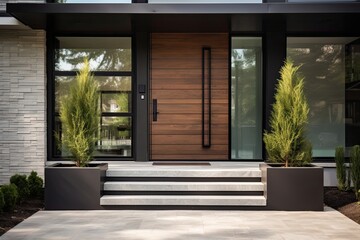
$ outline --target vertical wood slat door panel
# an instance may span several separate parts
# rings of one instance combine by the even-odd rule
[[[194,34],[180,33],[176,34],[160,33],[153,33],[152,37],[151,58],[151,98],[157,99],[158,109],[157,121],[153,121],[152,109],[152,99],[150,103],[151,137],[151,160],[228,160],[228,85],[228,34]],[[202,87],[201,70],[202,47],[210,47],[212,56],[211,70],[212,74],[212,113],[211,117],[212,139],[212,144],[210,148],[202,148],[201,121],[201,91]]]

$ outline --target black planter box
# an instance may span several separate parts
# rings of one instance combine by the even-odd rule
[[[45,168],[45,210],[94,210],[103,209],[100,205],[100,198],[102,195],[104,183],[106,175],[106,171],[108,168],[108,163],[102,164],[90,164],[89,167],[76,167],[75,165],[67,164],[56,164]]]
[[[267,200],[267,209],[272,210],[299,211],[323,211],[324,207],[323,184],[323,168],[312,165],[308,167],[291,167],[285,168],[280,165],[274,164],[265,164],[267,163],[259,165],[262,172],[262,181],[265,185],[265,196]]]

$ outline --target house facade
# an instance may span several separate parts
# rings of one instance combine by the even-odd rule
[[[95,157],[97,161],[114,163],[120,161],[250,161],[263,162],[266,158],[262,136],[264,131],[269,129],[269,119],[280,68],[287,57],[302,65],[301,71],[305,78],[305,90],[310,106],[308,137],[313,145],[314,162],[333,162],[335,147],[340,146],[350,147],[360,143],[360,31],[356,23],[360,22],[360,3],[356,1],[307,0],[231,0],[227,1],[205,0],[147,0],[66,1],[4,1],[0,6],[0,182],[5,183],[13,173],[27,173],[34,169],[42,175],[45,164],[68,159],[69,154],[54,137],[54,132],[61,133],[61,123],[59,119],[59,100],[65,95],[85,57],[89,58],[92,71],[100,86],[101,126]]]

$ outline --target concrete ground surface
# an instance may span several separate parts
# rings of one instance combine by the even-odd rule
[[[272,211],[245,211],[175,210],[154,211],[150,210],[117,210],[95,211],[41,211],[35,214],[2,236],[1,240],[20,240],[32,239],[60,240],[65,239],[88,240],[92,239],[97,240],[120,239],[129,240],[152,239],[160,240],[165,239],[169,240],[182,239],[190,240],[195,239],[213,240],[211,239],[249,239],[316,240],[342,239],[347,240],[360,240],[360,225],[347,218],[335,210],[326,207],[324,212],[294,212]]]

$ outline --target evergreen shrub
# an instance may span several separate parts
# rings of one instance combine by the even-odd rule
[[[59,133],[56,134],[57,140],[61,139],[61,142],[72,155],[72,156],[77,167],[82,167],[86,166],[92,159],[92,155],[95,149],[95,145],[99,128],[100,112],[99,103],[98,84],[94,79],[92,74],[91,74],[89,61],[85,58],[84,65],[80,70],[70,87],[69,94],[60,99],[60,118],[62,125],[62,135],[60,138]]]
[[[30,196],[36,198],[42,198],[43,194],[43,179],[40,177],[38,175],[36,171],[32,171],[28,177],[28,181],[29,185]]]
[[[351,177],[354,188],[354,192],[355,192],[357,198],[359,199],[360,181],[360,146],[358,145],[356,145],[352,147],[350,155],[350,160],[351,168],[350,166],[351,173]]]
[[[344,147],[340,146],[338,146],[335,151],[336,172],[337,179],[338,181],[338,189],[342,191],[344,191],[347,189],[346,178],[346,170],[344,152]]]
[[[299,70],[300,66],[294,66],[294,64],[291,60],[287,59],[280,71],[281,76],[276,87],[275,100],[271,114],[270,121],[271,130],[264,133],[264,140],[268,161],[275,163],[283,163],[285,167],[294,166],[304,166],[309,164],[312,160],[312,148],[310,142],[306,140],[306,130],[308,119],[309,107],[304,92],[304,78],[300,75]]]
[[[30,192],[29,191],[29,185],[28,183],[27,176],[25,175],[16,174],[10,177],[10,183],[16,185],[18,192],[18,198],[19,202],[22,202],[28,198]]]
[[[15,184],[6,184],[8,185],[3,185],[1,188],[2,194],[3,192],[4,202],[4,211],[12,211],[14,208],[17,202],[18,198],[18,192],[17,188]]]
[[[2,212],[5,204],[4,197],[3,193],[2,192],[0,187],[0,212]]]

